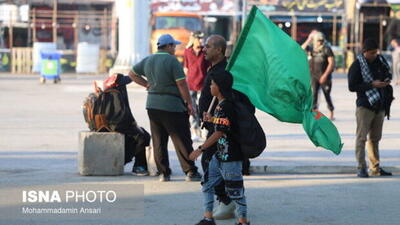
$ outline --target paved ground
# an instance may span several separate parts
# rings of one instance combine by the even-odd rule
[[[136,178],[129,175],[118,177],[82,177],[77,174],[77,166],[78,132],[87,129],[84,123],[81,108],[82,101],[92,89],[92,80],[104,78],[100,76],[71,75],[62,77],[62,83],[39,85],[38,76],[14,76],[0,73],[0,189],[5,190],[43,185],[77,183],[118,183],[143,184],[145,189],[145,216],[134,220],[118,222],[121,224],[174,224],[181,225],[192,224],[201,217],[201,196],[198,183],[185,183],[171,143],[170,146],[170,158],[174,174],[172,183],[159,183],[155,177]],[[334,79],[334,85],[332,94],[336,109],[336,123],[345,145],[341,154],[337,156],[329,151],[315,148],[305,135],[301,125],[282,123],[260,111],[257,115],[267,134],[268,148],[259,158],[252,160],[255,171],[262,171],[267,167],[267,172],[285,172],[278,175],[269,173],[246,177],[245,183],[250,207],[249,211],[252,224],[338,224],[385,224],[392,225],[399,224],[400,196],[400,181],[398,173],[391,178],[358,179],[352,174],[291,174],[301,172],[323,172],[338,173],[342,171],[351,172],[354,167],[355,94],[347,92],[347,83],[342,75]],[[392,107],[392,118],[384,123],[384,133],[381,145],[381,163],[397,172],[400,165],[400,102],[395,100]],[[148,120],[144,107],[146,95],[144,89],[131,85],[129,91],[131,104],[135,117],[142,126],[149,130]],[[102,224],[98,221],[75,221],[71,222],[57,221],[57,224]],[[0,215],[0,224],[18,224],[18,222],[2,221]],[[395,97],[400,95],[400,86],[395,88]],[[233,224],[233,220],[219,222],[218,224]],[[322,102],[321,111],[326,113],[326,105]],[[33,219],[27,224],[37,224]],[[7,206],[0,203],[0,209]],[[10,198],[20,196],[0,196]],[[103,224],[116,224],[110,221]],[[126,172],[131,168],[128,164]],[[43,224],[56,224],[49,222]]]
[[[8,162],[13,166],[34,168],[42,166],[29,158],[39,158],[44,160],[50,158],[76,158],[78,132],[87,128],[83,120],[81,108],[82,101],[92,89],[92,80],[97,79],[102,79],[102,76],[90,76],[76,75],[64,76],[62,84],[56,85],[52,84],[40,85],[37,76],[20,76],[0,75],[1,106],[0,115],[2,119],[0,123],[2,134],[0,138],[0,152],[3,158],[18,158],[26,159],[26,163],[15,165],[8,159],[2,166],[7,166]],[[355,165],[354,150],[355,116],[355,94],[347,91],[346,80],[341,76],[335,80],[332,94],[336,110],[336,118],[334,122],[340,132],[344,146],[341,154],[337,156],[327,150],[315,148],[304,132],[301,124],[282,123],[265,113],[257,111],[257,116],[266,131],[268,144],[267,149],[261,156],[252,161],[252,165],[262,167],[268,165],[270,169],[277,168],[289,169],[295,167],[307,168],[311,166],[335,167],[342,166],[352,167]],[[390,120],[385,120],[383,138],[380,148],[383,166],[400,166],[400,156],[399,152],[400,134],[400,100],[394,100],[392,108],[392,116]],[[129,89],[130,101],[134,115],[140,125],[150,131],[147,115],[144,109],[146,94],[142,88],[131,85]],[[178,173],[179,169],[172,144],[170,143],[171,163]],[[320,108],[322,112],[326,112],[326,106],[323,100]],[[400,88],[398,85],[395,89],[395,96],[400,96]],[[68,165],[57,163],[49,166],[59,167]],[[201,143],[194,143],[195,147]]]

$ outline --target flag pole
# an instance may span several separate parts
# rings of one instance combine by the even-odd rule
[[[212,108],[217,98],[215,97],[217,96],[214,96],[208,108],[207,113],[211,113]],[[204,127],[205,121],[203,121],[201,128],[202,130]]]
[[[242,29],[243,29],[245,22],[247,14],[247,0],[243,0],[242,3]]]

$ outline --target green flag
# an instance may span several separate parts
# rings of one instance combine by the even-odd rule
[[[312,142],[316,145],[332,151],[336,154],[339,154],[343,145],[337,129],[329,119],[318,111],[312,113],[312,94],[310,82],[310,75],[307,57],[303,49],[291,38],[266,17],[257,7],[253,6],[227,67],[227,70],[231,72],[234,78],[233,88],[247,95],[253,104],[259,109],[273,116],[279,120],[284,122],[297,123],[302,123],[305,130]]]

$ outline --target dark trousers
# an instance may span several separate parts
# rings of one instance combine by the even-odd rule
[[[242,166],[242,171],[243,175],[250,175],[250,160],[247,158],[246,157],[243,161]]]
[[[318,79],[314,78],[311,78],[312,82],[313,96],[313,110],[318,109],[318,100],[319,90],[322,89],[324,95],[328,106],[328,109],[333,112],[334,108],[330,94],[331,92],[332,86],[332,82],[331,80],[327,80],[324,84],[320,84]]]
[[[193,108],[195,109],[194,111],[194,115],[192,117],[192,122],[191,122],[194,129],[199,129],[201,125],[201,122],[199,112],[197,101],[198,97],[197,98],[198,92],[196,91],[190,91],[190,95],[192,100]]]
[[[182,169],[185,174],[191,171],[193,172],[197,172],[197,168],[194,163],[194,161],[189,160],[189,155],[193,150],[190,130],[189,115],[185,112],[171,112],[153,109],[148,109],[148,114],[150,122],[151,132],[153,141],[153,145],[155,161],[158,170],[161,174],[168,175],[172,174],[169,166],[168,147],[168,137],[171,137]]]
[[[134,127],[128,131],[130,132],[125,134],[125,164],[131,161],[134,156],[135,160],[134,167],[140,167],[138,166],[144,167],[147,171],[147,164],[145,151],[145,147],[150,145],[150,135],[147,131],[142,128],[136,127]]]

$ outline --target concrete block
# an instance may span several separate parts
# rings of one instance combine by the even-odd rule
[[[111,132],[79,132],[79,146],[78,161],[79,173],[85,176],[96,175],[100,176],[105,175],[122,175],[124,171],[124,154],[125,144],[124,135],[119,133]]]

